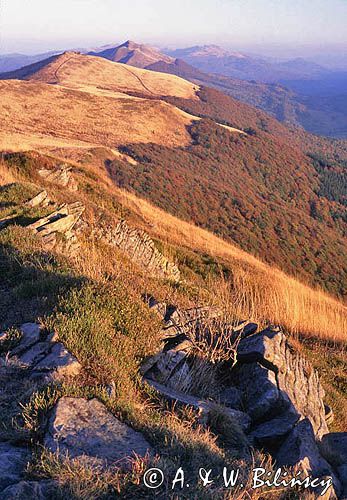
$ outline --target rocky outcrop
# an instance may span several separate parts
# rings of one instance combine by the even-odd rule
[[[169,261],[156,247],[153,241],[147,233],[141,230],[130,227],[123,219],[114,227],[101,225],[93,229],[94,235],[109,245],[119,248],[122,251],[135,263],[141,268],[154,277],[168,279],[176,282],[180,281],[180,272],[177,266]]]
[[[65,251],[70,254],[75,254],[79,247],[77,238],[73,230],[80,219],[85,209],[84,205],[79,202],[69,204],[65,204],[61,206],[56,210],[47,216],[40,219],[29,226],[29,228],[36,232],[43,240],[45,247],[49,250],[59,247],[59,244],[63,246]],[[64,238],[63,242],[58,239],[61,234]]]
[[[280,465],[301,469],[307,474],[317,478],[332,477],[334,487],[325,498],[334,498],[335,493],[341,494],[341,483],[345,487],[347,464],[347,442],[344,434],[328,434],[327,418],[331,422],[332,412],[324,402],[324,393],[318,374],[301,354],[293,348],[286,336],[279,328],[270,327],[258,333],[256,324],[242,321],[237,325],[227,325],[223,322],[221,312],[215,309],[199,308],[183,311],[163,303],[159,303],[152,297],[146,297],[147,304],[163,321],[161,349],[141,366],[141,372],[147,382],[165,398],[178,404],[185,404],[206,413],[211,405],[217,403],[228,412],[242,411],[249,423],[244,428],[252,445],[270,452]],[[192,389],[189,379],[199,341],[204,337],[205,348],[213,350],[215,346],[213,338],[209,337],[207,325],[212,325],[222,337],[229,336],[234,345],[236,364],[228,357],[219,362],[220,384],[221,390],[214,403],[207,402],[187,393]],[[187,384],[187,390],[177,391],[176,379],[179,374]],[[227,341],[221,348],[229,349],[230,345]]]
[[[241,341],[238,347],[237,359],[241,365],[238,371],[238,378],[240,386],[247,395],[247,406],[254,420],[262,419],[276,407],[285,408],[287,412],[296,413],[302,417],[307,417],[311,422],[316,436],[320,437],[328,432],[325,416],[326,412],[323,399],[325,394],[317,373],[303,356],[293,350],[284,334],[280,331],[268,329]],[[257,384],[251,384],[252,379],[257,380]]]
[[[61,187],[65,187],[74,192],[78,190],[78,185],[73,177],[72,172],[72,167],[66,164],[62,164],[53,169],[42,169],[38,171],[38,174],[47,181],[52,183]]]
[[[73,459],[78,458],[93,466],[112,467],[128,467],[130,457],[134,458],[134,454],[142,457],[151,452],[151,447],[142,435],[121,422],[106,409],[97,399],[87,400],[80,398],[63,397],[59,400],[50,417],[48,429],[43,444],[50,450],[64,455],[68,453],[69,457]]]
[[[10,357],[15,357],[21,365],[28,369],[28,376],[34,379],[41,379],[46,382],[54,380],[56,381],[68,376],[75,376],[79,374],[81,366],[74,356],[69,353],[62,343],[55,341],[54,337],[49,335],[40,329],[40,325],[33,323],[25,323],[20,328],[22,335],[18,345],[8,353]]]
[[[277,463],[280,465],[295,467],[300,470],[306,475],[316,478],[331,477],[333,481],[334,489],[337,496],[341,493],[341,485],[332,467],[321,455],[318,448],[317,443],[312,424],[307,417],[298,423],[290,433],[287,438],[283,443],[276,456]]]
[[[34,197],[28,201],[26,202],[26,206],[30,208],[34,208],[40,206],[44,207],[49,205],[51,201],[46,190],[43,190]]]
[[[28,209],[40,207],[47,207],[51,202],[51,201],[46,190],[43,190],[36,195],[25,203],[24,207]],[[5,217],[0,219],[0,230],[11,224],[15,224],[18,219],[20,213],[16,213],[16,214]]]

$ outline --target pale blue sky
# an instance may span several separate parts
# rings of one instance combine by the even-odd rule
[[[237,49],[274,53],[284,47],[295,55],[296,51],[304,50],[326,51],[332,46],[347,47],[347,0],[129,0],[0,0],[0,52],[33,52],[72,47],[82,47],[121,42],[127,39],[160,45],[181,46],[205,43],[216,43]]]

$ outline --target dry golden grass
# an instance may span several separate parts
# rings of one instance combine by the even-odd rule
[[[70,88],[87,87],[93,87],[101,90],[117,92],[140,92],[145,94],[159,96],[163,95],[180,97],[185,98],[196,98],[197,86],[177,76],[137,68],[109,61],[105,59],[93,56],[89,56],[71,52],[67,52],[58,57],[46,66],[26,78],[33,80],[48,83],[53,83],[70,87]]]
[[[107,146],[113,148],[118,145],[133,142],[152,142],[172,146],[182,146],[190,143],[191,138],[185,127],[192,122],[192,117],[165,102],[158,100],[116,98],[99,96],[75,90],[40,83],[12,80],[0,81],[1,100],[0,105],[1,126],[0,139],[0,149],[13,151],[51,145],[55,147],[82,146]]]
[[[225,282],[221,280],[213,284],[215,295],[222,303],[228,302],[236,317],[252,318],[261,322],[266,321],[281,325],[294,334],[312,335],[326,340],[346,342],[347,338],[347,306],[318,289],[313,289],[279,270],[264,263],[247,253],[207,231],[197,227],[192,224],[178,219],[130,193],[119,190],[119,196],[123,204],[141,216],[145,222],[144,228],[155,237],[172,244],[208,254],[220,259],[232,268],[233,274],[232,282]]]
[[[10,184],[16,181],[16,179],[14,175],[3,162],[0,161],[0,186],[7,185],[5,184]]]

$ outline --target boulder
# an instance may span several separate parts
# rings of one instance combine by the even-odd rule
[[[31,456],[27,449],[13,446],[7,443],[0,443],[0,492],[8,486],[18,482],[23,478],[25,469],[27,464],[30,460]],[[7,498],[1,494],[0,494],[0,498]]]
[[[222,390],[219,396],[219,402],[224,405],[235,409],[240,409],[242,404],[242,397],[240,392],[237,388],[233,386],[229,386]]]
[[[318,374],[304,357],[295,352],[282,332],[268,329],[241,341],[238,348],[238,360],[241,364],[250,363],[245,370],[252,379],[257,380],[257,386],[261,386],[256,378],[259,371],[256,367],[260,364],[268,371],[272,371],[275,377],[268,375],[269,382],[273,381],[273,392],[279,391],[281,397],[301,415],[309,418],[313,426],[315,434],[320,437],[328,432],[325,416],[325,409],[323,399],[325,394],[319,379]],[[248,388],[243,385],[245,390]]]
[[[41,333],[40,326],[36,323],[26,323],[22,324],[20,328],[22,335],[19,345],[14,349],[12,350],[11,355],[15,355],[17,356],[27,350],[35,344],[40,340]]]
[[[296,412],[290,411],[286,411],[281,415],[271,419],[256,426],[250,434],[250,437],[256,446],[272,449],[279,446],[294,427],[299,420],[299,416]]]
[[[49,198],[46,190],[43,190],[34,197],[28,201],[26,202],[26,206],[33,208],[41,205],[42,206],[46,206],[50,203],[50,199]]]
[[[59,400],[50,417],[48,429],[44,441],[44,445],[53,452],[64,454],[68,453],[71,458],[83,458],[92,465],[107,467],[127,467],[128,459],[136,454],[143,457],[151,451],[151,447],[142,435],[120,421],[107,410],[103,404],[96,399],[88,400],[80,398],[63,397]]]
[[[64,164],[62,164],[53,169],[41,169],[38,171],[39,175],[47,181],[55,184],[61,187],[67,187],[71,191],[77,191],[78,187],[77,183],[73,177],[71,172],[72,170],[71,166]]]
[[[285,404],[278,387],[275,373],[256,363],[250,365],[242,365],[237,370],[238,386],[242,394],[244,405],[253,422],[263,421],[266,417],[269,419],[282,411]]]
[[[322,478],[328,476],[332,478],[335,491],[338,497],[341,491],[341,485],[330,464],[321,456],[316,440],[313,427],[311,422],[307,417],[298,423],[290,433],[280,448],[276,456],[277,463],[282,466],[296,467],[304,473],[314,478]]]
[[[155,389],[165,398],[172,403],[191,407],[198,411],[203,419],[204,421],[211,410],[216,408],[216,404],[182,392],[167,387],[151,380],[146,379],[146,382]],[[228,416],[233,419],[236,420],[245,433],[249,430],[251,421],[248,415],[241,411],[226,407],[220,406],[220,411],[224,412]]]
[[[58,485],[53,481],[47,480],[42,481],[21,481],[18,483],[8,487],[0,493],[0,497],[4,500],[46,500],[51,499],[58,498],[57,491]]]
[[[31,368],[45,357],[50,348],[49,342],[38,342],[26,351],[19,357],[19,361],[24,365]]]
[[[329,463],[335,467],[347,465],[347,432],[335,433],[329,433],[323,436],[319,444],[320,449],[321,453]]]
[[[74,376],[78,375],[81,369],[81,365],[73,355],[60,343],[55,343],[53,346],[49,354],[46,356],[34,366],[35,372],[52,372],[53,378],[61,378],[67,376]]]
[[[342,488],[342,491],[340,497],[341,500],[347,500],[347,464],[343,464],[345,465],[338,466],[336,469]]]

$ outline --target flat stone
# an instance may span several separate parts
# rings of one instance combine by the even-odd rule
[[[168,400],[174,403],[185,406],[189,406],[199,411],[202,416],[206,416],[210,411],[216,407],[216,404],[185,393],[183,392],[172,389],[151,380],[146,380],[147,383],[158,391],[163,396]],[[221,407],[221,410],[231,418],[237,421],[244,432],[249,430],[251,421],[248,415],[241,411],[225,407]]]
[[[57,494],[56,496],[58,485],[54,481],[48,480],[42,481],[21,481],[18,483],[8,487],[0,493],[0,497],[4,500],[46,500],[50,499],[57,498]]]
[[[250,437],[257,446],[274,447],[280,445],[285,437],[287,436],[299,419],[299,415],[296,412],[286,411],[282,415],[260,424],[251,431]]]
[[[31,456],[27,449],[13,446],[7,443],[0,443],[0,492],[8,486],[18,482],[23,478],[24,472],[27,464],[30,460]],[[7,498],[0,494],[0,498]]]
[[[36,323],[26,323],[21,325],[20,329],[22,333],[22,337],[19,344],[11,353],[11,355],[19,355],[28,349],[40,340],[40,325]]]
[[[88,400],[80,398],[63,397],[58,402],[49,420],[49,426],[44,441],[45,446],[53,452],[64,454],[68,453],[71,458],[84,457],[92,464],[112,467],[126,466],[129,458],[135,454],[143,457],[152,449],[141,433],[135,431],[125,424],[121,422],[107,410],[103,404],[96,399]]]
[[[335,467],[347,465],[347,432],[338,432],[334,433],[330,433],[323,436],[319,444],[320,449],[321,453],[329,463]]]
[[[63,344],[57,343],[52,346],[51,352],[38,363],[34,367],[35,371],[39,371],[44,372],[53,371],[56,377],[73,376],[78,375],[81,369],[81,365],[73,355],[67,351]]]
[[[24,365],[28,367],[32,367],[41,360],[42,360],[49,350],[50,346],[49,342],[38,342],[26,351],[19,357],[19,361]]]
[[[309,419],[307,418],[298,423],[290,433],[279,450],[276,456],[277,463],[281,466],[287,466],[296,467],[307,475],[317,478],[328,476],[332,478],[335,491],[338,497],[341,491],[341,485],[331,466],[320,454],[314,433],[313,427]]]

